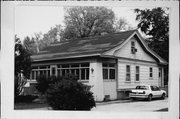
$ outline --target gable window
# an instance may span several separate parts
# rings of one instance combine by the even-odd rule
[[[153,68],[151,66],[149,69],[149,77],[152,78],[153,78]]]
[[[126,65],[126,81],[131,81],[131,80],[130,76],[131,77],[130,73],[131,75],[130,69],[130,65]]]
[[[139,66],[136,66],[136,79],[134,80],[139,81],[140,76],[138,75],[140,75],[139,72]]]
[[[103,79],[106,80],[114,80],[116,76],[115,75],[115,64],[111,63],[104,63],[102,64],[103,68]]]
[[[134,54],[138,51],[137,50],[135,47],[135,41],[131,41],[131,53]]]

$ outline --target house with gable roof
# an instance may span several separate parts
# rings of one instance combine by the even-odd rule
[[[149,48],[140,34],[137,30],[130,30],[117,33],[110,34],[106,34],[101,36],[90,37],[79,39],[70,40],[62,42],[56,44],[52,44],[43,50],[36,54],[32,56],[33,61],[32,68],[31,77],[29,81],[30,85],[29,86],[33,85],[36,81],[37,76],[42,75],[48,75],[46,76],[56,75],[56,76],[60,75],[62,76],[68,73],[76,75],[82,83],[92,86],[91,90],[93,94],[96,101],[102,101],[107,98],[111,100],[123,98],[124,92],[130,89],[135,88],[136,85],[143,84],[151,84],[159,86],[164,88],[164,67],[168,63]]]

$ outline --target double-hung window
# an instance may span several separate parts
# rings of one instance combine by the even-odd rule
[[[102,64],[103,68],[103,79],[106,80],[114,80],[116,76],[114,75],[116,75],[115,71],[116,72],[115,68],[115,64],[113,63],[104,63]]]
[[[153,78],[153,68],[151,66],[149,69],[149,75],[150,79]]]
[[[130,65],[126,65],[126,81],[131,81],[131,76]]]
[[[138,82],[140,79],[140,72],[139,74],[140,70],[139,72],[139,66],[136,66],[136,72],[135,76],[136,74],[135,78],[137,79],[134,80]]]

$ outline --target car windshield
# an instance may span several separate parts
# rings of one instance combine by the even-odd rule
[[[148,86],[137,86],[136,89],[140,89],[147,90],[149,89]]]

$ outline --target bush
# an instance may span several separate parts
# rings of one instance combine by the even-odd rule
[[[49,88],[49,84],[53,82],[52,81],[51,79],[55,78],[53,77],[48,77],[44,75],[42,75],[37,78],[37,82],[36,86],[35,86],[38,91],[42,94],[45,94],[48,88]]]
[[[28,95],[18,95],[20,96],[16,96],[15,99],[15,103],[20,103],[18,102],[25,103],[31,103],[34,99],[38,98],[38,96]]]
[[[53,83],[51,83],[46,93],[46,96],[48,104],[55,110],[89,110],[95,106],[95,103],[92,92],[90,92],[90,86],[85,85],[79,82],[78,82],[76,77],[71,75],[72,76],[68,75],[70,76],[62,77],[58,77],[56,81]]]

